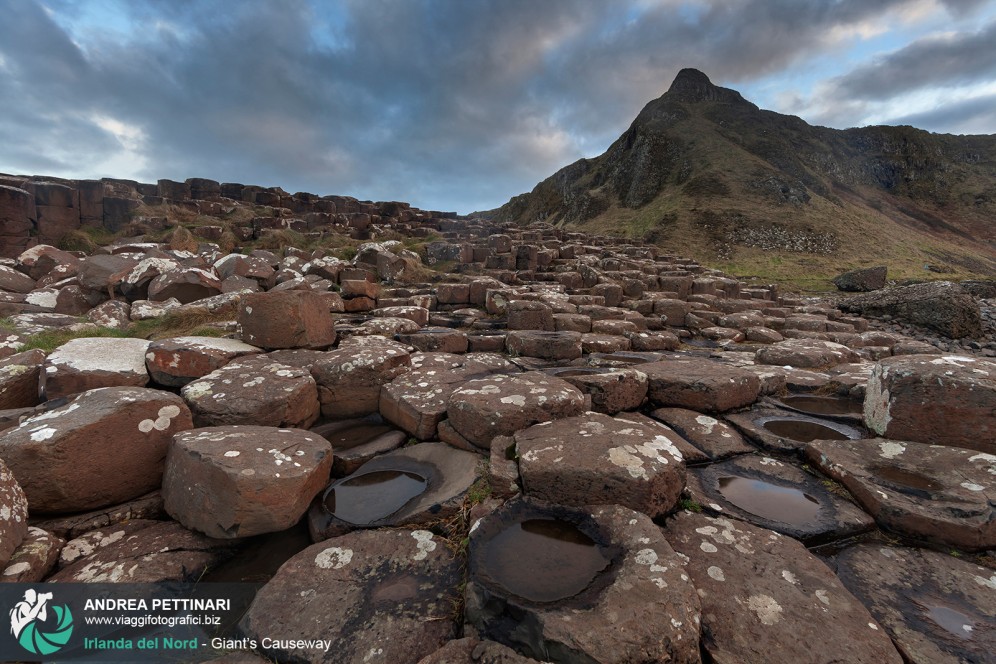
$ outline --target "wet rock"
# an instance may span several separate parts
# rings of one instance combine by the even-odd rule
[[[715,662],[768,663],[776,652],[778,661],[793,662],[875,664],[903,662],[888,637],[864,607],[844,587],[824,563],[808,552],[799,541],[729,518],[715,518],[684,512],[669,521],[663,533],[677,552],[686,556],[685,569],[696,586],[702,607],[703,647]]]
[[[582,354],[582,334],[577,332],[550,332],[527,330],[515,330],[509,332],[505,339],[506,350],[510,355],[539,358],[549,360],[570,360],[580,358]]]
[[[174,387],[181,387],[222,367],[238,357],[260,353],[262,349],[237,340],[199,336],[186,336],[159,340],[151,343],[146,351],[146,366],[153,381],[159,384]]]
[[[330,309],[323,295],[309,291],[282,291],[263,293],[249,293],[242,297],[238,320],[242,330],[242,340],[247,343],[269,349],[301,348],[314,349],[328,348],[335,343],[336,335]]]
[[[11,583],[36,583],[42,581],[54,567],[59,557],[60,551],[65,543],[61,538],[36,527],[31,527],[24,539],[0,574],[0,581]]]
[[[23,539],[28,529],[28,504],[24,492],[0,454],[0,566],[4,566]]]
[[[815,368],[828,367],[839,364],[856,362],[860,357],[855,352],[845,346],[828,341],[801,338],[799,339],[790,339],[769,345],[757,351],[755,360],[758,364],[804,368]]]
[[[471,530],[469,550],[470,579],[467,585],[465,617],[481,636],[508,645],[530,657],[552,662],[596,662],[605,663],[656,662],[699,663],[698,643],[699,623],[698,599],[681,562],[649,517],[616,505],[585,509],[514,501],[476,523]]]
[[[149,381],[149,374],[146,368],[145,355],[151,342],[143,339],[125,338],[80,338],[70,340],[50,353],[45,362],[44,378],[45,394],[49,400],[101,387],[124,386],[144,387]]]
[[[950,338],[977,337],[982,334],[982,322],[979,304],[972,296],[964,292],[958,284],[941,281],[898,287],[849,298],[840,303],[839,307],[844,311],[867,316],[888,316],[938,332]]]
[[[0,410],[32,407],[38,404],[40,399],[39,388],[41,373],[45,360],[45,353],[37,348],[30,351],[22,352],[0,360]]]
[[[836,557],[837,572],[844,585],[862,601],[893,640],[905,659],[912,664],[944,664],[981,663],[990,660],[996,649],[996,632],[993,628],[996,605],[996,575],[993,571],[934,551],[867,544],[848,548]]]
[[[0,456],[7,464],[25,491],[32,513],[84,511],[128,501],[160,487],[167,445],[174,434],[192,428],[190,411],[178,396],[163,391],[139,388],[112,387],[88,391],[63,406],[34,416],[0,435]]]
[[[300,430],[255,426],[225,426],[189,430],[175,436],[167,454],[162,490],[165,510],[186,527],[219,539],[245,537],[284,530],[295,524],[306,511],[311,500],[326,485],[332,465],[332,446],[319,435]]]
[[[678,408],[662,408],[651,411],[650,416],[666,424],[713,460],[719,460],[733,455],[755,452],[755,448],[744,441],[742,436],[733,427],[713,417],[690,410]]]
[[[863,401],[845,396],[822,395],[816,394],[789,394],[775,401],[778,407],[808,415],[859,424],[863,423]]]
[[[270,361],[264,354],[238,359],[184,386],[180,392],[194,414],[194,421],[197,426],[250,425],[307,428],[317,419],[319,412],[318,392],[315,381],[307,370]]]
[[[972,449],[996,455],[996,361],[955,355],[931,356],[912,355],[884,359],[876,365],[867,384],[864,406],[865,422],[870,429],[881,436]]]
[[[725,418],[740,430],[750,440],[766,449],[779,452],[789,452],[801,449],[808,442],[820,439],[842,440],[863,438],[865,434],[863,430],[846,423],[768,407],[760,407],[742,413],[730,414]]]
[[[473,453],[457,450],[443,443],[424,443],[406,447],[377,457],[364,464],[352,474],[332,483],[315,502],[309,513],[309,528],[315,541],[339,535],[356,528],[362,528],[422,524],[449,518],[460,509],[468,491],[477,478],[477,468],[481,458]]]
[[[909,536],[967,549],[986,549],[996,545],[996,456],[962,449],[883,439],[850,441],[815,441],[805,448],[806,457],[822,471],[845,486],[882,527]]]
[[[584,411],[584,395],[567,381],[536,372],[528,372],[517,375],[500,375],[471,380],[453,392],[447,405],[448,421],[455,431],[479,448],[488,449],[493,438],[499,435],[510,435],[533,424],[578,415]]]
[[[613,415],[621,411],[638,409],[646,398],[648,387],[647,375],[633,368],[571,368],[547,370],[547,372],[572,384],[591,398],[591,409],[597,412]]]
[[[735,367],[723,365],[704,358],[681,358],[641,365],[639,370],[649,377],[649,397],[654,406],[679,407],[706,412],[721,412],[751,404],[758,398],[761,385],[760,379],[752,372]]]
[[[157,524],[155,520],[141,519],[134,519],[109,527],[90,531],[66,542],[59,553],[57,564],[60,569],[69,566],[99,550],[123,540],[128,535]]]
[[[386,423],[379,415],[372,415],[365,418],[336,421],[315,426],[310,430],[329,441],[332,446],[334,455],[332,475],[336,477],[342,477],[355,471],[364,463],[376,456],[396,449],[408,440],[408,435]]]
[[[839,290],[849,292],[865,292],[877,290],[885,287],[887,276],[887,266],[878,266],[877,267],[865,268],[848,271],[839,275],[832,280]]]
[[[460,565],[444,543],[427,530],[372,530],[352,533],[308,547],[283,565],[273,579],[260,590],[241,623],[241,630],[251,638],[268,637],[280,644],[302,639],[329,639],[333,642],[327,653],[279,645],[266,651],[267,656],[283,661],[328,662],[414,664],[454,637],[457,630],[452,609],[461,578]]]
[[[236,551],[231,541],[215,540],[193,532],[174,522],[163,522],[137,531],[59,571],[50,578],[50,582],[99,583],[153,583],[167,581],[191,582],[199,579],[206,569],[228,558]]]
[[[664,514],[674,507],[685,484],[685,470],[682,455],[667,438],[653,428],[595,413],[538,424],[514,434],[523,490],[526,495],[555,504],[581,506],[593,504],[616,504],[656,517]]]
[[[717,511],[801,540],[809,545],[846,537],[870,530],[874,527],[874,520],[853,504],[831,493],[817,478],[790,464],[773,458],[749,455],[689,471],[689,490],[693,499]]]
[[[378,412],[381,388],[410,369],[411,361],[408,346],[386,340],[371,338],[376,340],[356,345],[342,346],[314,364],[311,371],[318,385],[322,415],[329,418],[342,419],[354,418]]]

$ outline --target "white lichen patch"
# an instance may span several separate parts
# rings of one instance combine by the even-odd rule
[[[427,558],[429,554],[437,548],[437,544],[433,539],[433,534],[429,531],[421,530],[412,531],[411,536],[415,539],[417,551],[413,557],[413,560],[423,560]]]
[[[702,426],[705,434],[711,434],[715,426],[720,423],[717,419],[704,415],[698,415],[696,418],[696,422]]]
[[[323,569],[339,569],[347,565],[351,562],[354,553],[351,549],[339,547],[331,547],[325,549],[317,554],[315,560],[316,566]]]
[[[891,404],[889,390],[884,388],[883,382],[887,374],[887,370],[878,365],[869,378],[866,388],[866,396],[863,409],[865,424],[879,435],[884,435],[892,418],[890,410]]]
[[[719,550],[715,545],[709,542],[703,541],[700,545],[701,550],[706,553],[715,553]]]
[[[30,439],[33,441],[38,442],[51,439],[57,432],[57,429],[50,427],[44,427],[33,431],[30,435]]]
[[[986,487],[970,482],[964,482],[960,484],[960,486],[970,491],[979,492],[983,491]]]
[[[747,604],[749,609],[754,612],[757,617],[763,625],[774,625],[780,621],[783,609],[774,598],[763,594],[758,594],[748,598]]]
[[[880,451],[880,456],[887,459],[892,459],[904,453],[906,449],[905,444],[888,441],[879,443]]]
[[[798,580],[796,576],[792,572],[788,570],[783,570],[781,574],[782,578],[789,583],[794,585],[798,584]]]
[[[825,605],[829,607],[830,603],[829,596],[826,590],[820,589],[815,591],[815,595],[818,600]]]
[[[506,404],[510,404],[521,407],[525,406],[526,401],[525,396],[521,395],[510,395],[512,396],[502,397],[500,400],[501,403]]]
[[[707,570],[708,576],[713,579],[721,582],[725,581],[725,577],[724,573],[722,569],[716,566],[710,566]]]

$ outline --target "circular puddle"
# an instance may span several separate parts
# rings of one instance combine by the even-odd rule
[[[428,481],[422,476],[413,472],[396,470],[379,470],[345,478],[332,484],[326,491],[323,500],[326,510],[335,517],[345,522],[355,525],[368,525],[385,518],[398,511],[411,500],[425,492],[428,487]]]
[[[883,465],[870,467],[870,469],[876,476],[889,482],[904,487],[924,491],[930,491],[942,489],[945,485],[920,473],[895,466]]]
[[[818,513],[821,505],[817,499],[795,488],[781,486],[760,480],[733,476],[719,477],[719,493],[730,503],[743,510],[755,515],[769,520],[801,527],[812,524]]]
[[[786,406],[802,412],[817,415],[861,415],[863,411],[863,403],[858,401],[844,397],[809,395],[790,395],[781,399],[781,403]]]
[[[759,423],[763,428],[780,437],[807,443],[817,439],[838,440],[845,440],[850,439],[848,435],[830,426],[807,420],[788,418],[771,418]]]

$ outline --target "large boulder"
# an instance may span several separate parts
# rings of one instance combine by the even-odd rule
[[[833,279],[833,283],[839,290],[849,292],[865,292],[877,290],[885,287],[887,276],[887,265],[874,267],[851,270],[841,274]]]
[[[73,339],[60,346],[50,353],[45,362],[44,379],[45,393],[48,400],[102,387],[123,386],[144,387],[149,381],[145,355],[151,342],[143,339],[129,338],[106,338],[95,337]]]
[[[322,294],[310,291],[278,291],[274,292],[247,294],[242,298],[238,321],[242,330],[242,340],[247,343],[269,349],[301,348],[322,349],[332,346],[336,339],[334,324],[326,298]]]
[[[30,351],[22,352],[0,360],[0,410],[33,407],[39,403],[39,389],[41,373],[45,358],[43,351],[35,349]]]
[[[927,328],[951,338],[976,337],[982,335],[982,321],[979,303],[956,284],[949,282],[932,282],[894,288],[848,298],[838,305],[842,310],[866,316],[889,316],[902,321]]]
[[[312,366],[311,372],[317,382],[322,415],[329,418],[344,419],[362,416],[378,412],[381,388],[411,369],[410,353],[407,346],[377,337],[367,337],[363,341],[341,346],[338,350],[330,352]]]
[[[173,387],[181,387],[226,365],[233,360],[242,356],[261,353],[263,349],[232,339],[197,336],[167,338],[152,342],[146,351],[146,366],[153,381],[158,384]]]

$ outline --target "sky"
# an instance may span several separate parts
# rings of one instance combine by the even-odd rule
[[[908,124],[939,133],[996,134],[996,0],[235,0],[0,0],[0,172],[79,178],[118,177],[148,182],[196,177],[373,200],[404,200],[424,209],[465,212],[495,208],[578,158],[598,156],[627,128],[645,104],[664,93],[680,68],[694,67],[763,108],[796,115],[810,123],[839,128],[877,124]]]

